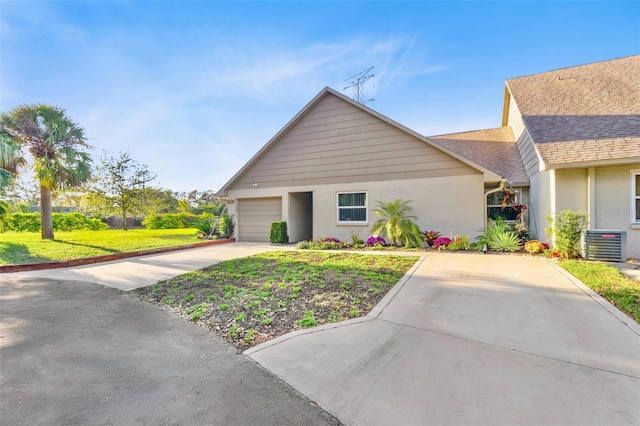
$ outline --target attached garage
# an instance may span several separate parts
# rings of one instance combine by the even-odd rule
[[[270,228],[272,222],[282,220],[282,197],[272,197],[268,198],[239,199],[237,203],[238,229],[238,241],[263,242],[269,242],[270,236]]]

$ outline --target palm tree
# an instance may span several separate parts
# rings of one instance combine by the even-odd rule
[[[20,154],[20,151],[18,146],[12,142],[11,138],[5,133],[0,133],[0,196],[12,181],[17,170],[17,169],[24,161]],[[6,201],[0,200],[0,220],[5,217],[9,210],[9,205]]]
[[[397,199],[391,202],[377,201],[377,207],[373,212],[382,217],[373,223],[371,231],[374,236],[380,235],[388,237],[393,241],[394,245],[399,246],[401,242],[405,247],[419,247],[422,243],[419,227],[412,221],[418,218],[408,213],[412,210],[408,200]]]
[[[61,190],[77,187],[88,180],[90,176],[91,156],[78,148],[88,147],[83,129],[66,116],[64,108],[42,104],[20,106],[0,115],[0,134],[7,134],[11,141],[20,148],[25,147],[31,155],[35,174],[40,186],[41,197],[40,201],[42,225],[41,234],[43,239],[54,239],[52,219],[52,193]]]
[[[19,147],[13,142],[8,134],[4,133],[0,133],[0,191],[4,191],[11,182],[17,170],[18,166],[22,165],[24,161],[21,155]]]

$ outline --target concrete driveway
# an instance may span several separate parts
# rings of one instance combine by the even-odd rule
[[[367,318],[288,335],[249,350],[245,353],[348,425],[512,425],[619,425],[640,424],[640,327],[558,267],[543,259],[518,256],[502,256],[475,254],[429,254],[408,279]]]
[[[333,424],[337,420],[308,401],[313,401],[348,425],[423,425],[438,424],[603,425],[640,424],[640,326],[556,266],[543,259],[515,256],[429,253],[387,296],[368,317],[287,335],[249,350],[246,354],[304,395],[306,399],[213,334],[157,306],[144,303],[117,290],[85,282],[90,281],[122,289],[130,289],[223,260],[275,249],[270,245],[238,243],[67,269],[0,275],[0,351],[0,416],[3,424],[299,424]]]

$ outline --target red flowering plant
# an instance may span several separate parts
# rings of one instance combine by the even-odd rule
[[[442,235],[440,232],[434,231],[424,231],[420,234],[422,234],[422,238],[424,242],[425,242],[430,246],[432,246],[435,240]]]
[[[520,220],[521,220],[523,216],[527,209],[527,206],[524,204],[515,204],[510,207],[513,209],[517,212],[517,219]]]

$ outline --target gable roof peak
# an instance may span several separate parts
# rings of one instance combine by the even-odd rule
[[[508,78],[507,77],[507,81],[523,78],[526,78],[551,73],[560,73],[565,72],[569,70],[579,69],[585,67],[590,67],[596,65],[605,65],[609,63],[614,63],[619,61],[623,61],[635,59],[640,59],[640,55],[630,55],[628,56],[598,61],[591,62],[589,63],[570,66],[563,67],[546,71]],[[559,76],[558,80],[562,80],[563,78]]]

